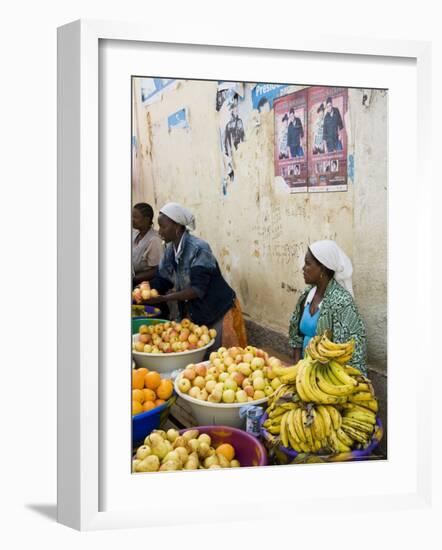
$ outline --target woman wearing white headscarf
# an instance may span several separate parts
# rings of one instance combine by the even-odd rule
[[[304,279],[308,286],[302,293],[290,320],[289,329],[289,344],[294,350],[294,357],[296,362],[303,356],[303,352],[310,339],[317,334],[321,334],[327,329],[331,332],[333,341],[338,342],[345,342],[354,337],[355,343],[355,349],[350,364],[360,370],[363,374],[367,374],[366,349],[366,334],[364,324],[360,316],[353,298],[352,277],[353,270],[351,261],[336,243],[332,239],[314,242],[309,248],[305,256],[303,271]]]
[[[158,219],[160,237],[166,242],[166,249],[158,267],[157,274],[151,282],[151,287],[156,289],[161,295],[146,302],[152,304],[177,301],[181,318],[190,318],[194,323],[216,329],[217,335],[214,347],[239,345],[244,348],[247,344],[244,322],[235,292],[223,278],[216,259],[208,243],[190,233],[195,227],[195,220],[193,214],[180,204],[170,202],[161,208]],[[168,292],[173,288],[174,292]]]

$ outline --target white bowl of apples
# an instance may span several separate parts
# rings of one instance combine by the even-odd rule
[[[244,348],[234,347],[227,349],[222,347],[210,354],[210,360],[196,364],[189,364],[175,379],[175,390],[179,397],[188,402],[198,425],[226,425],[244,429],[246,420],[240,416],[240,408],[246,405],[261,405],[265,408],[269,396],[281,385],[281,381],[272,372],[272,365],[281,365],[281,360],[270,356],[264,351],[251,345]]]
[[[216,331],[203,325],[199,326],[193,323],[188,319],[184,319],[180,322],[170,321],[153,325],[143,325],[139,327],[139,333],[133,335],[133,347],[132,354],[137,367],[144,367],[155,370],[161,373],[169,373],[177,369],[181,369],[191,362],[199,362],[203,360],[207,350],[212,346],[215,340]]]

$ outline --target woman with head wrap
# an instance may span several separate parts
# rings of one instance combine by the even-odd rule
[[[291,317],[289,327],[289,344],[294,350],[294,357],[296,362],[300,359],[310,339],[317,334],[321,334],[327,329],[331,331],[333,341],[342,343],[354,338],[355,342],[355,350],[350,364],[360,370],[363,374],[367,374],[366,349],[366,334],[364,324],[360,316],[353,298],[352,279],[352,265],[350,260],[335,242],[331,240],[324,240],[313,243],[309,248],[305,256],[303,271],[304,279],[308,286],[302,293],[298,301],[294,312]]]
[[[132,245],[132,269],[133,287],[144,281],[150,281],[154,276],[158,265],[164,252],[164,246],[162,241],[158,234],[153,228],[153,217],[154,215],[152,207],[146,203],[139,203],[134,205],[132,212],[133,240]]]
[[[195,229],[195,219],[190,211],[177,203],[168,203],[160,209],[158,220],[160,237],[166,242],[166,249],[155,276],[150,285],[159,292],[160,296],[149,301],[149,305],[177,300],[181,318],[189,317],[194,323],[216,329],[217,335],[214,347],[239,345],[243,347],[247,345],[244,323],[238,301],[234,291],[223,278],[216,259],[208,243],[190,234],[191,230]],[[168,293],[173,287],[174,291]]]

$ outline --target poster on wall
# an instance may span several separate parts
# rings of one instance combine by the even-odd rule
[[[344,122],[348,107],[348,89],[335,87],[309,87],[308,94],[308,192],[335,191],[347,191],[347,134]]]
[[[252,107],[260,112],[267,109],[270,110],[273,108],[273,104],[274,100],[284,94],[286,89],[287,91],[288,85],[284,84],[279,84],[259,83],[254,86],[252,93]]]
[[[229,187],[234,183],[234,168],[233,157],[234,153],[245,139],[245,130],[244,117],[242,112],[244,104],[244,87],[243,83],[231,82],[220,82],[218,85],[217,102],[216,108],[218,112],[218,123],[221,154],[222,169],[222,180],[221,184],[223,197],[229,194]]]
[[[166,88],[171,90],[177,81],[175,79],[167,78],[141,78],[140,81],[141,101],[144,106],[147,106],[155,102],[160,100],[162,96],[162,93]]]
[[[291,193],[308,191],[307,134],[307,90],[304,89],[282,97],[275,99],[273,103],[274,110],[275,130],[274,158],[275,162],[275,176],[281,176]]]

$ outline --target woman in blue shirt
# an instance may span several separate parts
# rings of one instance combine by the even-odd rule
[[[236,294],[222,276],[218,263],[207,242],[190,234],[189,230],[195,229],[194,215],[188,210],[177,203],[167,203],[160,211],[158,221],[160,237],[166,242],[166,249],[151,284],[161,295],[146,302],[152,304],[177,301],[181,318],[188,317],[195,323],[213,328],[217,331],[215,347],[228,344],[246,346],[245,328]],[[237,342],[227,342],[223,335],[223,331],[231,333],[232,326],[237,337]],[[174,292],[168,292],[173,288]]]

